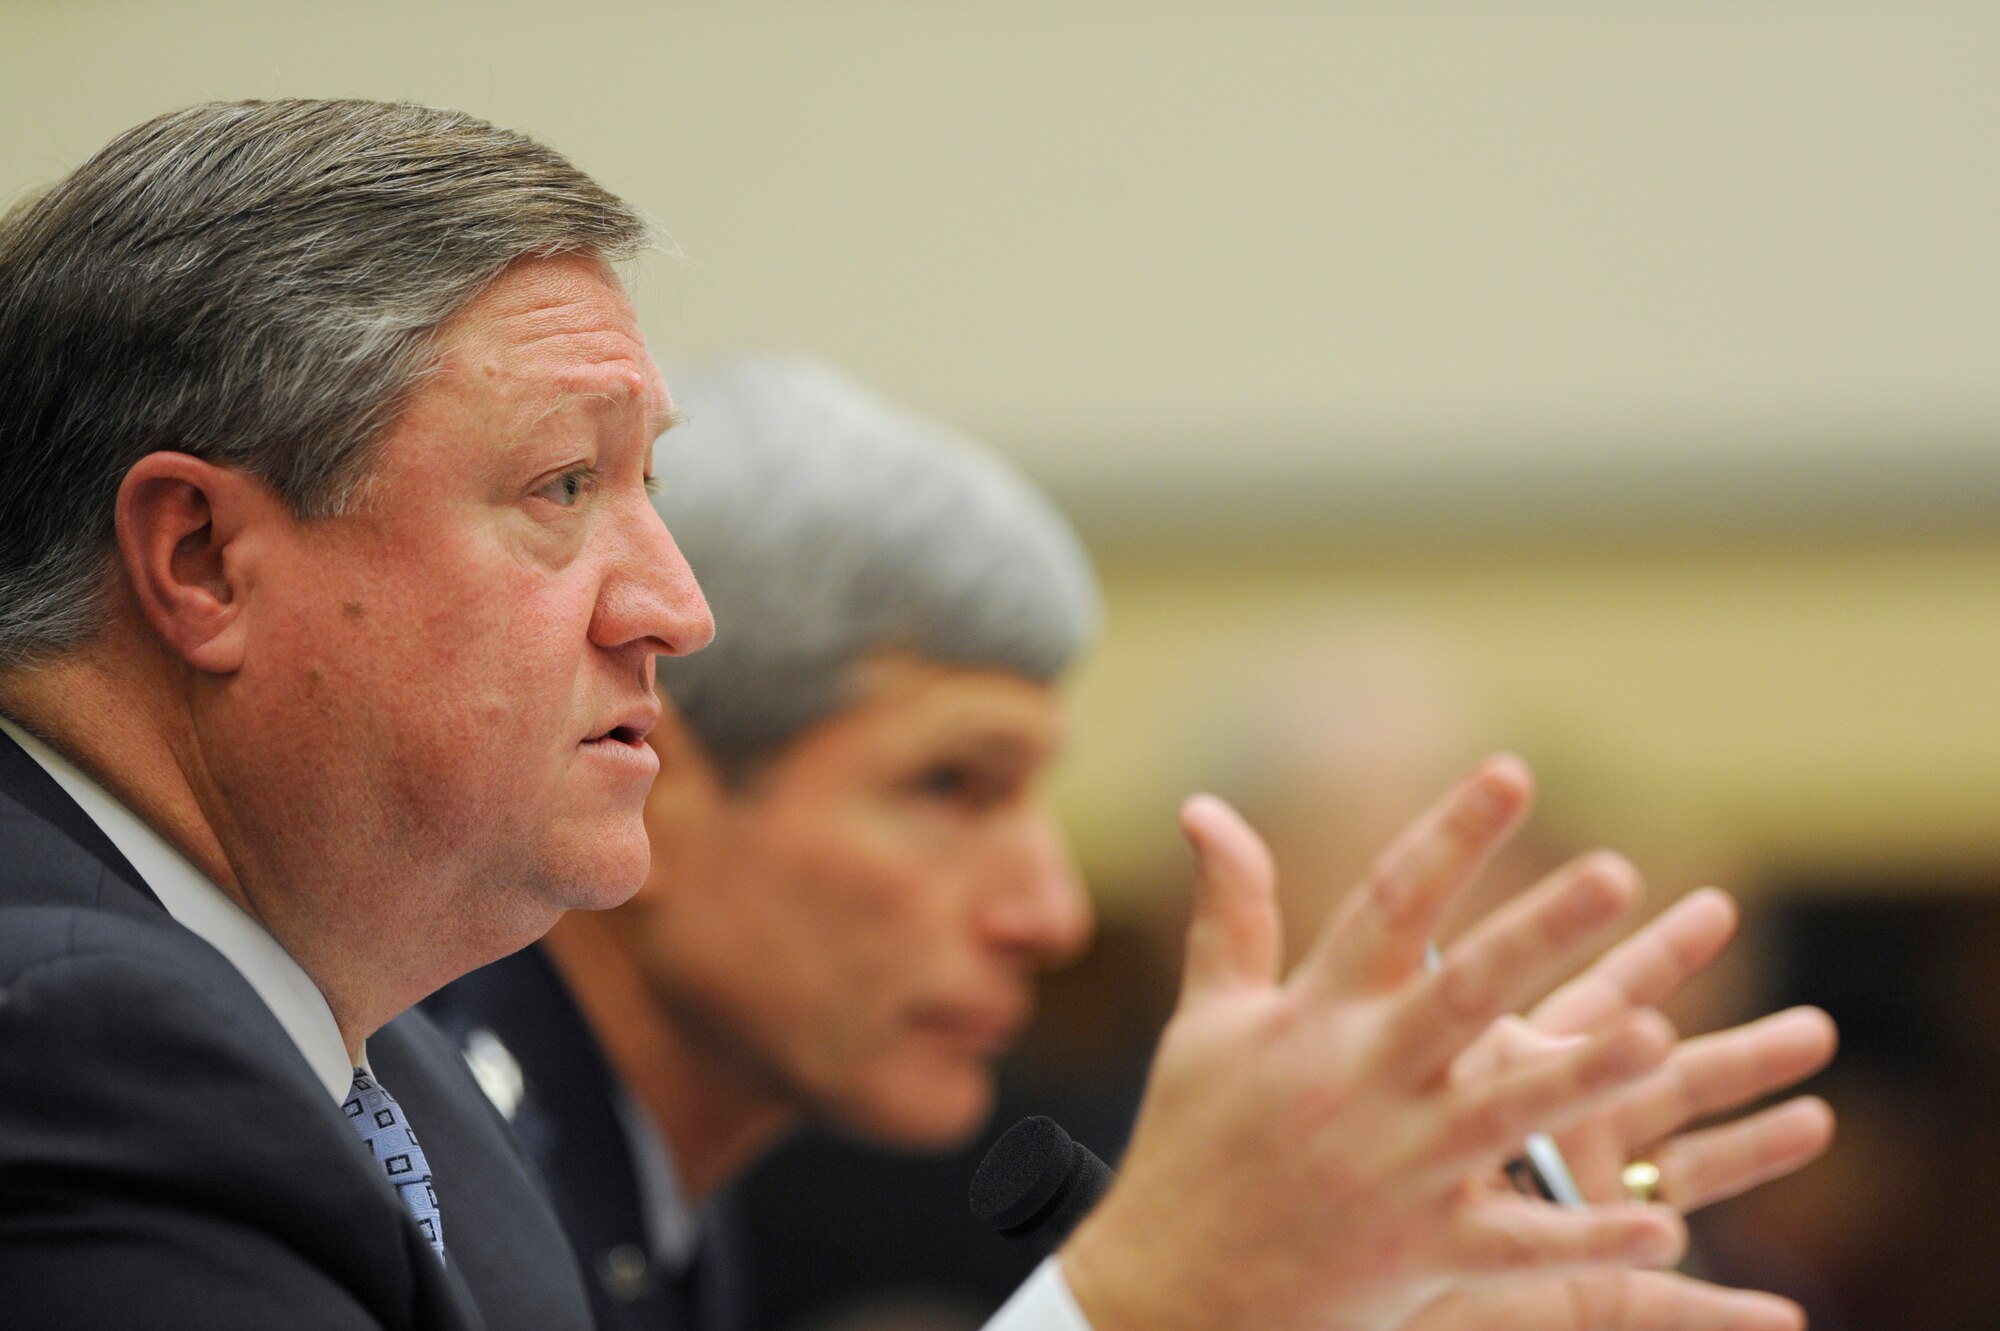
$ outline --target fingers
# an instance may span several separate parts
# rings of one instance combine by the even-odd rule
[[[1229,804],[1211,795],[1194,795],[1181,806],[1180,826],[1195,856],[1195,877],[1192,915],[1188,931],[1182,1002],[1245,985],[1275,984],[1280,963],[1281,933],[1275,901],[1275,873],[1268,849],[1257,834]]]
[[[1686,1248],[1686,1228],[1677,1215],[1664,1208],[1625,1204],[1574,1210],[1500,1193],[1460,1207],[1453,1221],[1451,1259],[1455,1269],[1474,1275],[1500,1276],[1530,1272],[1545,1275],[1609,1266],[1666,1267],[1678,1261]]]
[[[1736,1108],[1796,1082],[1824,1067],[1835,1051],[1837,1036],[1832,1020],[1818,1008],[1799,1007],[1774,1014],[1736,1028],[1688,1040],[1674,1052],[1664,1067],[1634,1090],[1618,1108],[1616,1134],[1627,1151],[1635,1151],[1660,1140],[1698,1118]]]
[[[1493,1331],[1497,1328],[1530,1327],[1564,1331],[1805,1331],[1804,1312],[1789,1300],[1768,1294],[1724,1288],[1674,1273],[1650,1271],[1591,1272],[1560,1281],[1528,1277],[1495,1281],[1460,1288],[1429,1306],[1407,1325],[1407,1331]]]
[[[1460,1082],[1495,1074],[1505,1069],[1524,1065],[1551,1054],[1582,1046],[1588,1038],[1585,1034],[1554,1035],[1543,1033],[1519,1016],[1507,1015],[1498,1019],[1453,1060],[1451,1078]]]
[[[1659,1006],[1718,956],[1735,932],[1738,914],[1731,898],[1717,888],[1703,888],[1683,897],[1577,977],[1537,1005],[1529,1019],[1538,1030],[1557,1035],[1589,1031],[1634,1008]]]
[[[1803,1331],[1806,1321],[1803,1311],[1789,1300],[1766,1293],[1724,1288],[1671,1272],[1637,1271],[1585,1276],[1569,1280],[1567,1304],[1573,1320],[1566,1324],[1571,1331]]]
[[[1418,968],[1424,949],[1448,907],[1523,818],[1532,798],[1532,778],[1519,758],[1503,754],[1486,759],[1445,796],[1408,826],[1377,860],[1363,883],[1350,893],[1324,929],[1300,972],[1307,981],[1337,994],[1400,984]]]
[[[1426,1155],[1426,1172],[1441,1180],[1454,1180],[1520,1152],[1522,1142],[1533,1131],[1558,1130],[1586,1114],[1603,1099],[1660,1064],[1674,1047],[1674,1030],[1660,1014],[1644,1011],[1630,1015],[1602,1036],[1591,1038],[1573,1051],[1547,1056],[1532,1065],[1450,1091]]]
[[[1806,1095],[1740,1121],[1678,1138],[1657,1154],[1654,1160],[1661,1170],[1660,1197],[1683,1213],[1732,1197],[1769,1180],[1789,1174],[1821,1155],[1834,1139],[1834,1115],[1825,1101]]]
[[[1399,997],[1386,1034],[1385,1058],[1395,1074],[1419,1083],[1441,1073],[1455,1055],[1499,1017],[1523,1005],[1580,962],[1592,946],[1634,906],[1641,892],[1637,871],[1620,856],[1601,851],[1574,862],[1480,923],[1447,952],[1441,969]]]

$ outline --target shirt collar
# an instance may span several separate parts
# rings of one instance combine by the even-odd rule
[[[337,1103],[348,1098],[355,1073],[330,1007],[314,982],[272,935],[162,837],[69,760],[0,715],[0,730],[17,743],[81,808],[136,870],[174,920],[221,953],[253,988],[279,1022]]]

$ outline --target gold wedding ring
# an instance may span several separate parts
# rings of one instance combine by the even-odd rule
[[[1640,1203],[1653,1203],[1660,1199],[1661,1172],[1657,1164],[1646,1160],[1639,1160],[1626,1165],[1621,1172],[1620,1179],[1625,1192],[1632,1201]]]

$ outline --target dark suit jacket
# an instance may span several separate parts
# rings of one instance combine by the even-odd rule
[[[500,1041],[520,1069],[524,1089],[512,1123],[549,1186],[558,1212],[583,1268],[602,1331],[738,1331],[749,1324],[747,1271],[734,1207],[726,1199],[706,1209],[703,1240],[690,1275],[678,1279],[649,1260],[637,1175],[615,1107],[617,1082],[601,1047],[552,962],[536,945],[461,978],[424,1002],[423,1009],[460,1046],[480,1030]]]
[[[370,1040],[370,1060],[410,1115],[436,1176],[449,1263],[441,1264],[319,1078],[246,980],[214,949],[175,922],[109,840],[26,754],[0,734],[0,1326],[56,1331],[142,1326],[150,1331],[494,1331],[588,1327],[579,1278],[543,1200],[463,1066],[421,1017],[404,1016]]]

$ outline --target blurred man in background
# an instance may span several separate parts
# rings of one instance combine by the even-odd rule
[[[744,1322],[739,1243],[716,1193],[764,1149],[806,1123],[905,1148],[953,1145],[982,1123],[992,1098],[992,1064],[1027,1019],[1036,972],[1073,956],[1089,937],[1089,909],[1039,787],[1064,729],[1057,685],[1096,621],[1094,576],[1071,531],[1044,500],[998,461],[818,366],[751,361],[683,379],[677,397],[689,421],[656,454],[661,509],[702,580],[723,632],[702,655],[660,663],[668,713],[651,737],[662,771],[647,804],[653,871],[626,906],[565,917],[543,943],[453,984],[425,1005],[451,1031],[543,1166],[607,1327],[738,1327]],[[1660,1074],[1577,1127],[1568,1139],[1594,1196],[1615,1200],[1626,1153],[1667,1140],[1694,1114],[1719,1112],[1807,1075],[1832,1051],[1823,1017],[1790,1014],[1678,1050]],[[1773,1304],[1659,1276],[1634,1299],[1616,1276],[1578,1293],[1553,1285],[1498,1286],[1448,1299],[1425,1314],[1432,1326],[1567,1326],[1587,1308],[1601,1325],[1728,1325],[1784,1315]],[[1667,995],[1722,948],[1734,917],[1725,899],[1709,893],[1686,900],[1537,1015],[1548,1033],[1591,1032]],[[1690,1139],[1661,1152],[1674,1202],[1686,1209],[1800,1165],[1826,1144],[1825,1107],[1804,1101],[1736,1125],[1727,1141]],[[840,1198],[800,1196],[790,1205],[840,1207]]]
[[[569,915],[543,943],[451,985],[425,1005],[466,1047],[544,1167],[609,1327],[738,1326],[742,1298],[726,1220],[702,1210],[720,1186],[781,1137],[812,1120],[909,1148],[955,1144],[986,1118],[993,1062],[1030,1016],[1036,972],[1076,955],[1090,935],[1091,912],[1039,784],[1064,735],[1056,683],[1090,636],[1098,612],[1094,576],[1073,534],[1044,499],[998,461],[813,365],[751,361],[687,378],[676,393],[687,422],[656,458],[661,505],[733,627],[695,665],[659,680],[670,707],[650,738],[662,768],[646,807],[653,866],[637,896],[613,912]]]

